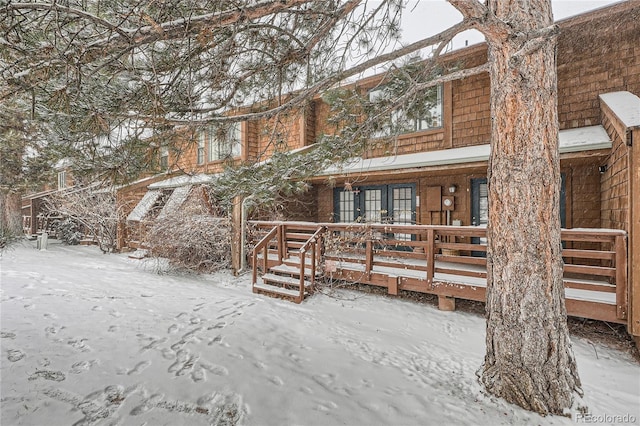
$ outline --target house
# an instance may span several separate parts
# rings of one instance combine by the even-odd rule
[[[319,230],[333,229],[332,235],[348,236],[358,234],[366,239],[349,246],[357,249],[351,258],[335,256],[324,267],[335,276],[387,287],[391,294],[403,289],[438,294],[443,308],[453,308],[456,297],[484,300],[482,242],[488,211],[486,180],[490,137],[491,113],[489,106],[490,84],[488,73],[445,83],[430,92],[430,102],[422,117],[413,117],[393,146],[374,149],[348,163],[328,169],[309,180],[310,189],[305,196],[304,208],[289,207],[278,222],[257,222],[266,237],[253,259],[276,285],[278,273],[301,267],[301,273],[283,281],[303,284],[296,290],[283,291],[283,296],[303,296],[305,277],[305,253],[311,253],[311,268],[324,250]],[[640,4],[629,0],[558,22],[561,30],[558,40],[558,94],[559,134],[562,181],[560,210],[566,261],[567,305],[570,314],[626,324],[631,335],[640,335]],[[130,213],[127,227],[144,220],[151,192],[163,189],[168,197],[184,198],[185,189],[220,172],[226,161],[254,161],[268,158],[276,143],[291,151],[312,145],[321,134],[333,131],[328,123],[329,107],[320,97],[308,105],[268,124],[263,121],[245,121],[222,133],[216,130],[199,132],[190,150],[183,151],[174,169],[188,171],[190,178],[148,178],[121,191],[142,207]],[[444,55],[443,60],[470,68],[486,61],[487,49],[483,43]],[[374,76],[345,86],[374,96],[381,78]],[[289,247],[298,250],[302,258],[291,264],[283,262]],[[298,241],[287,241],[287,227],[298,235]],[[238,230],[242,215],[236,211],[234,217]],[[266,292],[266,279],[254,289]],[[236,268],[240,250],[236,243]],[[400,264],[389,253],[404,259]],[[122,244],[130,243],[124,234]]]

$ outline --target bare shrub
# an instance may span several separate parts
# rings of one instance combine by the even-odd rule
[[[231,223],[229,219],[216,217],[209,214],[186,214],[182,212],[176,212],[155,221],[147,233],[145,244],[151,256],[166,258],[171,266],[180,270],[186,270],[198,272],[211,272],[231,267]]]
[[[69,190],[56,192],[46,198],[47,207],[51,215],[59,215],[78,226],[85,238],[90,238],[98,243],[100,249],[106,253],[115,251],[117,243],[117,226],[121,215],[116,203],[115,189],[109,188],[86,187],[77,186]]]

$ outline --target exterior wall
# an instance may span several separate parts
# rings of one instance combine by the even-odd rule
[[[255,146],[252,159],[256,161],[263,161],[269,158],[276,151],[285,151],[297,149],[306,145],[305,115],[304,110],[296,110],[286,113],[279,114],[273,118],[266,120],[260,120],[253,123],[255,128],[252,134],[255,138],[249,141],[249,146]]]
[[[624,90],[634,93],[640,93],[640,3],[633,1],[560,22],[561,31],[558,40],[558,88],[559,102],[558,109],[560,129],[573,128],[600,124],[600,112],[598,94]]]
[[[146,179],[140,181],[129,185],[117,191],[116,198],[116,202],[119,209],[121,220],[118,225],[117,234],[117,249],[121,250],[128,246],[131,238],[139,238],[136,236],[131,235],[139,232],[141,227],[136,224],[136,229],[131,229],[127,223],[126,218],[132,211],[148,190],[148,185],[168,178],[170,176],[164,175]]]
[[[626,128],[611,111],[606,104],[602,103],[602,122],[613,143],[610,155],[603,164],[607,169],[602,175],[602,189],[601,196],[602,222],[601,226],[607,228],[621,229],[629,231],[629,208],[630,204],[629,195],[629,148],[626,142]]]
[[[473,145],[486,144],[490,142],[491,127],[490,100],[490,79],[488,73],[486,73],[453,82],[452,104],[453,148]],[[485,44],[471,49],[469,53],[459,59],[460,63],[466,68],[474,67],[486,62],[487,58],[487,52]]]
[[[598,170],[598,163],[590,163],[592,164],[572,166],[561,169],[566,177],[566,185],[567,201],[566,205],[567,225],[568,228],[601,228],[600,174]]]
[[[629,308],[629,325],[628,329],[629,333],[635,336],[636,344],[640,349],[640,194],[640,128],[636,128],[631,131],[631,139],[633,142],[630,155],[630,194],[635,195],[631,198],[630,213],[630,226],[628,244],[628,248],[629,282],[628,286],[630,307]]]

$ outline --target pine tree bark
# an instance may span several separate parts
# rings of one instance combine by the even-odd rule
[[[9,243],[16,238],[23,234],[22,225],[21,200],[21,194],[17,192],[7,191],[0,191],[0,248]]]
[[[581,393],[580,384],[567,326],[564,295],[559,206],[560,172],[558,144],[557,81],[555,50],[555,37],[546,35],[542,30],[553,25],[550,0],[534,0],[524,2],[505,0],[489,0],[489,12],[513,29],[508,33],[497,32],[487,34],[491,82],[492,137],[488,176],[489,208],[487,260],[488,275],[486,313],[486,354],[480,380],[488,392],[540,414],[566,414],[573,402],[574,392]]]

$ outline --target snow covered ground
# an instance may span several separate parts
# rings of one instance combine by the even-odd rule
[[[1,358],[1,425],[194,425],[223,424],[271,425],[426,425],[575,424],[575,419],[538,416],[483,394],[475,376],[484,354],[484,318],[461,312],[441,312],[429,305],[343,290],[334,298],[317,294],[300,305],[252,294],[248,277],[235,278],[231,275],[183,276],[159,275],[124,255],[103,255],[94,247],[71,247],[52,244],[47,251],[36,251],[30,242],[2,255],[0,304]],[[629,355],[574,337],[574,346],[588,406],[595,419],[611,423],[628,420],[640,421],[640,367]]]

